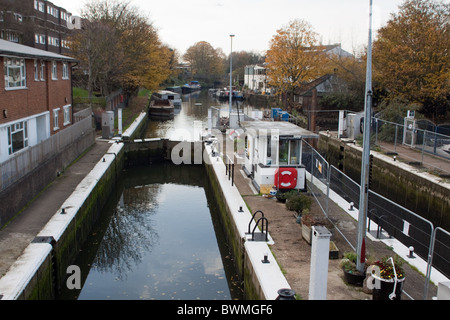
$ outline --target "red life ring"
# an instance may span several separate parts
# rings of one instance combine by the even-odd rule
[[[275,171],[275,186],[279,189],[293,189],[296,187],[297,183],[297,170],[294,168],[280,168]]]

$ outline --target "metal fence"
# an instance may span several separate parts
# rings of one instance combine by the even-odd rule
[[[416,253],[444,275],[450,278],[450,234],[446,231],[436,233],[433,224],[429,221],[409,210],[374,192],[369,189],[368,209],[369,229],[371,222],[376,223],[378,227],[375,237],[387,236],[393,237],[408,247],[413,246]],[[359,208],[360,185],[354,181],[334,166],[330,166],[326,160],[310,145],[306,141],[302,141],[302,163],[310,174],[312,186],[319,179],[322,194],[313,193],[325,216],[329,217],[328,207],[330,199],[329,195],[331,190],[349,202],[353,202],[355,208]],[[351,241],[346,239],[352,247]]]
[[[371,144],[380,148],[385,152],[394,155],[398,154],[405,161],[424,166],[450,175],[449,163],[444,160],[450,160],[450,129],[435,125],[430,121],[422,119],[420,120],[406,117],[403,124],[395,123],[380,119],[372,116],[371,135]],[[318,111],[309,111],[310,114],[314,112],[315,118],[321,124],[320,131],[339,132],[339,110],[318,110]],[[350,125],[349,115],[357,113],[347,110],[341,110],[347,125],[347,133],[352,130],[351,136],[363,135],[361,132],[354,133],[356,127],[359,132],[359,124]],[[433,161],[433,159],[425,157],[425,155],[432,155],[445,161]],[[415,154],[404,152],[408,150],[415,150]],[[289,121],[296,123],[291,119],[296,117],[289,115]]]
[[[61,151],[67,146],[74,142],[85,132],[87,132],[92,129],[92,117],[87,117],[80,120],[69,127],[49,137],[49,138],[34,146],[29,147],[14,154],[7,160],[0,164],[0,191],[4,190],[18,180]]]
[[[446,173],[450,173],[448,167],[445,161],[441,162],[430,161],[424,158],[425,154],[430,154],[446,160],[450,160],[450,136],[438,133],[438,127],[431,124],[424,120],[420,121],[412,119],[405,119],[405,125],[390,122],[376,118],[372,118],[372,130],[371,137],[374,144],[388,153],[397,154],[401,154],[403,158],[407,161],[424,165]],[[405,147],[419,151],[411,157],[400,150]],[[433,131],[426,129],[433,129]]]

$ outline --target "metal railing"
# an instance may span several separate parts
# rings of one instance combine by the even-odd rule
[[[442,228],[435,228],[432,223],[426,219],[382,196],[370,190],[369,191],[368,218],[393,237],[408,247],[413,246],[415,252],[427,262],[427,279],[425,285],[425,291],[427,292],[431,267],[434,267],[447,277],[450,277],[450,234]],[[302,163],[310,174],[311,184],[314,190],[313,194],[325,216],[329,218],[330,189],[357,208],[359,207],[360,185],[354,181],[337,168],[331,165],[310,145],[306,141],[302,141]],[[435,235],[437,230],[442,230],[437,241]],[[352,240],[344,237],[353,249]],[[314,185],[316,180],[320,181],[318,189]],[[342,231],[335,225],[338,231],[343,235]]]

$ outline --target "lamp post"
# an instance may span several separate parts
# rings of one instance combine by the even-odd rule
[[[359,203],[358,226],[357,247],[357,270],[364,273],[365,257],[365,248],[366,228],[368,199],[369,177],[370,151],[371,108],[372,98],[372,0],[370,0],[369,9],[369,26],[368,49],[367,56],[366,79],[366,88],[364,122],[363,143],[363,152],[361,170],[360,196]]]
[[[232,43],[233,37],[236,35],[232,34],[230,36],[231,41],[231,45],[230,62],[230,77],[229,94],[229,118],[231,122],[232,103]]]

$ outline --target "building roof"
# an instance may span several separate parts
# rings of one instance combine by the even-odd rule
[[[75,59],[70,57],[42,50],[27,46],[4,40],[0,39],[0,56],[8,55],[27,58],[35,58],[51,60],[71,61],[73,62],[77,61]]]
[[[312,138],[318,138],[318,135],[306,129],[300,127],[292,123],[285,121],[267,121],[256,120],[252,121],[241,121],[241,125],[245,131],[255,132],[258,136],[261,134],[272,134],[275,132],[272,130],[279,130],[279,137],[289,137],[293,139],[297,139],[301,138],[305,139]]]

